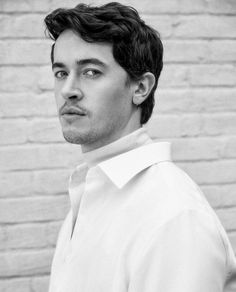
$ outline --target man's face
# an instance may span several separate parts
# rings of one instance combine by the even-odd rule
[[[81,38],[71,30],[66,30],[60,35],[55,44],[53,70],[55,78],[55,95],[61,124],[64,137],[67,141],[72,143],[81,144],[84,152],[97,148],[110,143],[136,129],[140,126],[139,117],[137,113],[137,107],[132,103],[132,98],[135,88],[135,84],[127,82],[128,76],[126,72],[114,59],[111,45],[103,43],[88,43]]]

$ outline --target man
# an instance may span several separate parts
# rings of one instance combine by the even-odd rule
[[[153,143],[143,126],[150,118],[154,104],[154,94],[162,68],[163,47],[158,33],[144,23],[135,9],[116,3],[111,3],[98,7],[80,4],[73,9],[56,9],[44,19],[51,38],[55,41],[51,54],[52,66],[55,79],[55,94],[63,135],[68,142],[81,145],[84,163],[76,168],[70,179],[69,191],[71,208],[60,231],[52,266],[50,285],[50,292],[192,292],[220,292],[228,288],[236,271],[236,262],[227,236],[220,222],[195,183],[181,170],[170,161],[170,144],[166,142]]]

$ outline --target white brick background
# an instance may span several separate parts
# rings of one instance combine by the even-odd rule
[[[80,1],[50,0],[0,0],[0,192],[0,292],[47,292],[50,267],[58,230],[68,208],[67,182],[70,171],[81,161],[80,151],[77,146],[66,144],[63,140],[57,118],[52,89],[53,85],[49,58],[51,41],[44,38],[43,20],[46,14],[53,9],[63,6],[72,7]],[[173,141],[173,159],[198,182],[223,223],[236,252],[236,0],[230,0],[129,0],[122,2],[136,7],[146,21],[160,31],[165,49],[165,63],[156,97],[156,105],[154,115],[149,125],[150,132],[153,138]],[[94,0],[93,3],[100,4],[107,1]]]

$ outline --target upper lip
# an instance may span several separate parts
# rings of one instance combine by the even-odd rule
[[[76,107],[69,106],[71,107],[65,107],[60,110],[60,114],[62,115],[67,114],[71,114],[84,115],[86,114],[85,111],[80,108]]]

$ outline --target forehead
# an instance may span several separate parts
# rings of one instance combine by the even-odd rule
[[[55,43],[54,52],[54,62],[69,62],[78,59],[96,58],[106,63],[110,63],[111,64],[115,63],[112,51],[112,45],[107,43],[92,43],[84,41],[80,36],[71,30],[66,30],[61,33]]]

